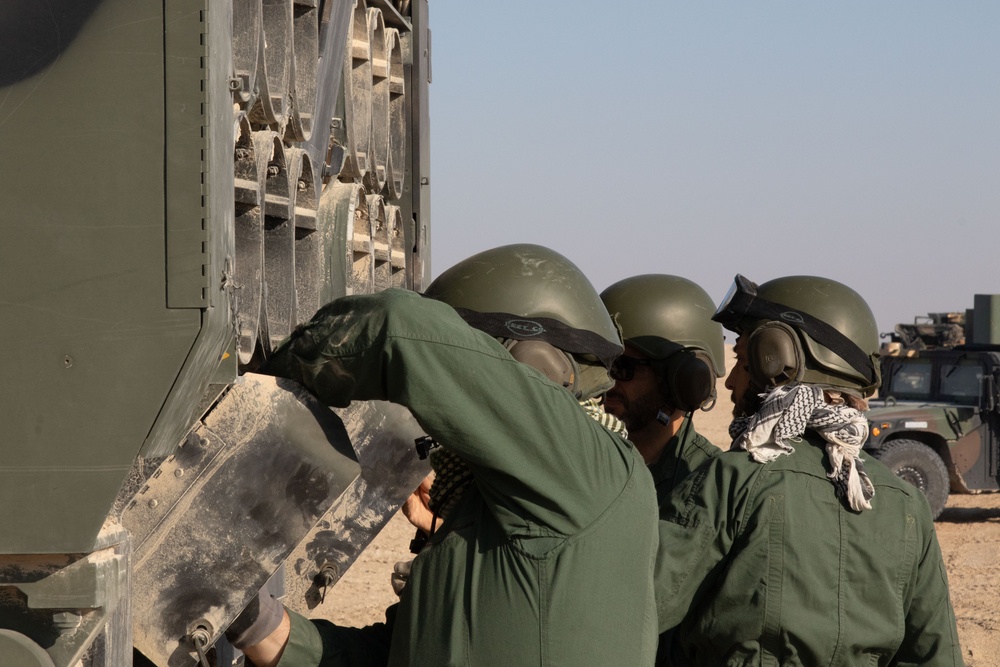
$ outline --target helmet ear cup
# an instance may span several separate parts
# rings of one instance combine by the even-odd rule
[[[714,396],[716,379],[709,356],[698,350],[685,350],[679,351],[668,358],[664,370],[664,382],[668,404],[675,409],[679,409],[685,412],[691,412],[699,408]]]
[[[521,341],[509,339],[503,343],[514,359],[539,371],[552,381],[570,390],[574,395],[578,395],[579,367],[575,360],[567,353],[546,342],[537,340],[529,340]]]
[[[763,388],[770,388],[784,385],[802,379],[805,368],[804,352],[797,334],[789,325],[779,322],[766,322],[753,331],[748,338],[746,351],[749,373],[753,382]]]

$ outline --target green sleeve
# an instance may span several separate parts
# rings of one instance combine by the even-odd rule
[[[718,456],[709,460],[684,479],[672,493],[666,505],[661,507],[659,526],[660,545],[657,553],[654,581],[659,627],[661,633],[678,625],[688,612],[700,589],[710,587],[733,543],[736,532],[739,507],[728,500],[740,496],[735,491],[735,481]]]
[[[926,502],[921,495],[919,502],[922,506],[918,512],[917,521],[920,530],[924,531],[923,548],[916,571],[904,599],[906,613],[904,637],[893,664],[903,667],[922,665],[957,667],[964,665],[959,641],[954,613],[948,590],[947,576],[940,548]]]
[[[391,639],[391,623],[373,625],[362,628],[352,628],[337,626],[325,620],[310,620],[292,611],[288,611],[291,621],[290,636],[277,667],[385,667],[388,663],[388,656]],[[395,606],[387,610],[387,621],[391,621]]]
[[[374,295],[349,297],[329,303],[307,324],[299,328],[276,353],[267,371],[301,382],[327,404],[343,407],[353,400],[388,400],[406,406],[429,435],[461,457],[472,468],[482,496],[508,533],[532,536],[572,535],[591,523],[624,488],[637,462],[630,446],[588,418],[572,395],[532,369],[515,361],[494,338],[468,327],[449,306],[403,290],[387,290]]]

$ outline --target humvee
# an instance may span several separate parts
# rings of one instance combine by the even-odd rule
[[[907,351],[898,349],[882,358],[882,387],[868,414],[870,434],[865,448],[902,478],[919,488],[925,495],[935,518],[941,513],[950,493],[967,493],[998,488],[998,439],[1000,435],[1000,398],[998,394],[998,373],[1000,369],[1000,344],[996,344],[990,315],[997,301],[993,295],[976,295],[976,309],[965,318],[966,341],[991,341]]]

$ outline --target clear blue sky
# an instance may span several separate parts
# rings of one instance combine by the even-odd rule
[[[433,82],[431,87],[433,276],[472,253],[506,243],[529,242],[551,246],[579,264],[599,290],[625,276],[649,272],[677,273],[701,284],[716,300],[723,296],[737,271],[756,281],[800,273],[827,276],[849,284],[869,300],[883,332],[922,313],[971,308],[974,293],[1000,293],[1000,2],[895,0],[716,2],[707,0],[615,2],[552,0],[429,0],[433,38]]]

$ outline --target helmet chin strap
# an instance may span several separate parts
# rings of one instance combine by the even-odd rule
[[[655,420],[665,426],[669,424],[670,420],[670,414],[664,411],[664,409],[659,409],[655,418]]]

